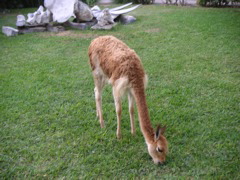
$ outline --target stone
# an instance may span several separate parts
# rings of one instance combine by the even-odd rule
[[[110,9],[110,11],[116,11],[124,8],[128,6],[132,5],[132,2],[125,4],[124,5],[113,8]]]
[[[114,23],[113,19],[109,11],[109,9],[105,9],[98,15],[97,19],[99,27],[100,26],[104,26],[112,24],[114,24]]]
[[[117,23],[113,23],[115,24],[110,24],[103,26],[99,26],[101,25],[97,24],[91,27],[91,29],[96,30],[109,30],[113,28],[113,27],[117,25]]]
[[[47,10],[43,13],[41,23],[45,24],[46,23],[47,24],[52,21],[51,15],[52,15],[50,11],[48,10]]]
[[[79,0],[63,0],[59,1],[53,0],[45,0],[44,3],[45,7],[53,14],[53,20],[54,22],[63,23],[67,21],[72,17],[76,17],[77,21],[77,22],[90,21],[93,19],[93,15],[91,10],[88,5]]]
[[[49,12],[44,12],[44,10],[43,6],[40,6],[36,12],[32,13],[28,13],[27,25],[36,25],[40,24],[47,23],[49,22],[49,18],[48,16]]]
[[[18,15],[17,17],[16,26],[20,27],[25,26],[26,22],[25,16],[23,15]]]
[[[101,12],[101,8],[100,10],[99,6],[95,5],[95,6],[91,8],[92,13],[94,17],[98,17],[98,16]]]
[[[35,23],[36,22],[38,24],[40,24],[42,21],[42,16],[44,15],[44,11],[42,10],[44,10],[43,6],[40,6],[38,10],[34,13],[36,17]]]
[[[90,27],[91,23],[90,24],[88,23],[76,23],[68,21],[66,22],[62,25],[67,26],[77,29],[82,30],[84,30]]]
[[[27,16],[28,17],[27,22],[28,24],[33,25],[34,24],[36,19],[36,15],[33,13],[28,13]]]
[[[29,26],[27,27],[34,26],[42,26],[47,24],[52,21],[52,13],[48,10],[47,9],[44,13],[44,9],[43,6],[40,6],[37,11],[36,11],[33,13],[28,13],[27,17],[28,17],[26,22],[24,26]],[[17,27],[21,27],[23,26],[19,26]]]
[[[10,36],[15,36],[19,34],[19,31],[17,29],[7,26],[3,26],[2,28],[2,32],[7,36],[9,37]]]
[[[90,28],[95,30],[97,29],[108,30],[109,30],[113,28],[116,24],[113,19],[109,11],[109,9],[105,9],[99,13],[96,19],[97,19],[97,24],[96,24]]]
[[[124,14],[125,14],[132,11],[136,9],[140,6],[142,5],[140,4],[141,5],[137,5],[127,9],[118,9],[116,8],[110,9],[110,14],[111,14],[113,19],[117,18],[119,15]],[[123,6],[125,5],[121,6],[119,7],[125,7]]]
[[[52,32],[58,33],[59,32],[65,31],[65,28],[62,26],[53,26],[49,24],[47,27],[47,31]]]
[[[87,21],[91,21],[93,19],[93,15],[91,10],[88,5],[79,0],[79,2],[78,0],[76,4],[75,2],[74,9],[74,13],[78,21],[78,22]]]
[[[136,18],[132,16],[126,15],[120,15],[119,20],[121,23],[127,25],[125,24],[130,24],[135,22],[136,20]]]
[[[44,1],[44,5],[53,15],[53,20],[54,22],[63,23],[70,19],[70,17],[74,16],[74,4],[78,1],[76,0],[57,0],[46,0]]]
[[[38,32],[43,32],[47,31],[47,28],[45,27],[27,27],[25,28],[19,28],[19,34],[24,34]]]
[[[109,13],[111,14],[113,20],[117,18],[119,16],[123,14],[129,13],[130,12],[136,9],[140,6],[142,5],[140,4],[141,5],[136,5],[130,8],[124,9],[126,7],[131,5],[133,3],[129,3],[118,7],[109,9]],[[97,18],[100,14],[101,15],[102,10],[97,6],[93,6],[95,7],[91,8],[91,10],[93,14],[93,16]]]

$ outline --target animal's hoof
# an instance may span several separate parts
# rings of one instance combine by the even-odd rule
[[[117,134],[117,138],[118,140],[122,139],[122,135],[121,134]]]
[[[101,122],[100,125],[101,128],[104,128],[105,126],[104,122]]]

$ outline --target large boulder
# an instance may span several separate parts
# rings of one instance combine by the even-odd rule
[[[79,0],[57,0],[59,1],[53,0],[46,0],[44,1],[44,5],[53,15],[53,21],[60,23],[63,23],[67,21],[70,17],[74,16],[74,4]]]
[[[91,21],[93,19],[93,15],[91,10],[88,5],[79,0],[79,1],[76,2],[74,6],[74,13],[76,17],[78,22],[85,21]]]

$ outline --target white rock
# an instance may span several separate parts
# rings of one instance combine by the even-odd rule
[[[21,27],[25,25],[26,24],[26,20],[24,15],[18,15],[17,17],[16,26]]]
[[[142,5],[136,5],[130,8],[124,9],[126,7],[131,5],[133,3],[129,3],[115,8],[109,9],[110,15],[111,13],[112,19],[118,18],[117,17],[120,15],[125,14],[132,11],[136,9],[140,6]],[[95,17],[97,18],[101,13],[101,9],[97,6],[93,6],[95,7],[91,8],[92,12],[94,16]]]
[[[100,10],[99,6],[95,5],[97,6],[92,7],[91,10],[93,14],[94,17],[98,17],[98,16],[101,12],[101,8]]]
[[[36,19],[36,14],[34,13],[28,13],[27,16],[28,16],[27,23],[30,23],[28,24],[33,25],[35,23]]]
[[[7,36],[14,36],[18,35],[18,31],[19,32],[17,29],[7,26],[3,26],[2,28],[2,32]]]
[[[113,19],[109,11],[109,9],[104,9],[99,15],[97,18],[98,22],[98,25],[101,26],[105,26],[110,24],[114,24],[114,23]]]
[[[51,12],[48,10],[47,9],[44,13],[44,9],[43,6],[40,6],[37,11],[33,12],[35,13],[30,13],[26,16],[28,16],[27,23],[27,25],[34,25],[45,24],[51,22]]]
[[[78,1],[76,0],[57,0],[59,1],[53,0],[46,0],[44,1],[44,5],[53,15],[53,21],[55,21],[61,23],[66,22],[70,17],[74,16],[73,11],[74,13],[74,4]]]
[[[50,21],[50,14],[48,13],[49,11],[48,10],[46,11],[42,14],[41,21],[41,23],[46,24],[44,23],[49,23]]]
[[[35,23],[38,24],[40,24],[42,21],[42,17],[44,13],[43,8],[43,6],[40,6],[38,10],[34,13],[36,17]]]
[[[116,11],[116,8],[110,9],[110,14],[111,14],[113,19],[114,19],[120,15],[123,14],[125,14],[132,11],[136,9],[140,6],[142,5],[140,4],[141,5],[137,5],[127,9],[117,9]]]

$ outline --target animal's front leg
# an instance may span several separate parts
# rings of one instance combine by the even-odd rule
[[[130,91],[128,95],[129,109],[130,118],[131,126],[131,131],[132,135],[135,135],[136,133],[134,119],[134,99],[132,94],[131,93]]]

